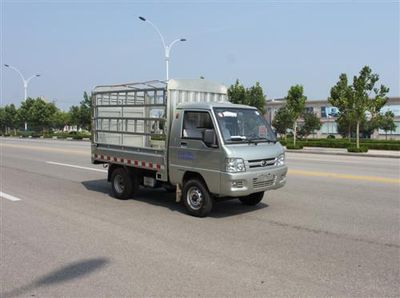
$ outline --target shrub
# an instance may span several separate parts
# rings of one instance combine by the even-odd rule
[[[17,134],[17,136],[23,137],[26,138],[24,137],[29,137],[32,133],[32,131],[18,131]]]
[[[52,138],[54,134],[55,133],[49,132],[47,132],[43,134],[43,137],[46,138]]]
[[[347,149],[348,152],[363,153],[368,152],[368,147],[366,146],[360,146],[360,148],[355,147],[357,146],[351,145],[353,146],[349,146]]]
[[[52,136],[56,136],[58,139],[62,139],[71,138],[75,140],[80,140],[84,138],[91,138],[91,134],[86,132],[77,132],[73,131],[75,132],[61,132],[53,133]]]
[[[296,145],[292,144],[288,144],[287,143],[286,148],[292,150],[296,150],[303,149],[303,145],[298,143],[296,143]]]
[[[400,144],[394,144],[376,143],[377,144],[371,143],[369,143],[364,145],[367,145],[369,149],[384,150],[389,150],[400,151]]]
[[[59,133],[54,135],[55,136],[59,139],[63,139],[67,138],[68,135],[63,133]]]
[[[336,138],[335,135],[333,135],[331,134],[327,136],[327,139],[335,139]]]
[[[40,132],[33,132],[31,135],[32,138],[38,138],[42,136],[42,133]]]

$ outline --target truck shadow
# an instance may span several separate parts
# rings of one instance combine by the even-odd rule
[[[257,211],[268,207],[268,204],[261,202],[255,206],[248,206],[244,205],[237,199],[232,199],[228,200],[220,201],[215,204],[213,209],[209,217],[217,218],[221,218],[238,215]]]
[[[81,278],[98,270],[108,264],[109,260],[106,258],[101,257],[99,258],[94,258],[77,261],[66,265],[51,272],[35,280],[31,283],[14,289],[8,292],[2,293],[1,297],[8,298],[18,296],[34,296],[29,293],[40,287],[47,287],[56,284],[68,282]]]
[[[149,204],[170,209],[172,211],[178,212],[186,214],[186,210],[182,203],[176,203],[175,198],[175,192],[168,192],[162,188],[152,189],[141,188],[132,200],[138,201]],[[239,199],[232,199],[230,200],[225,200],[219,201],[217,200],[212,211],[209,215],[209,217],[216,218],[221,218],[238,215],[251,212],[254,212],[268,207],[268,205],[262,202],[255,206],[246,206],[240,203]],[[111,193],[111,187],[106,179],[98,179],[100,180],[83,181],[82,184],[87,190],[106,194],[112,199],[116,200]]]

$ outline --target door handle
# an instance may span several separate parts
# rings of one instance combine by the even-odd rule
[[[186,142],[182,142],[179,144],[183,147],[186,147],[187,145],[187,143]]]

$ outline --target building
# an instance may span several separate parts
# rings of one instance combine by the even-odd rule
[[[315,113],[321,120],[322,125],[321,129],[312,136],[318,138],[323,138],[329,135],[335,135],[335,137],[341,137],[338,133],[336,120],[339,110],[329,104],[328,100],[307,100],[305,108],[306,111]],[[386,105],[381,110],[381,112],[392,111],[395,116],[396,130],[388,133],[388,139],[400,139],[400,97],[389,97]],[[266,120],[271,124],[277,110],[285,105],[285,98],[276,99],[266,100],[265,115]],[[377,130],[370,138],[382,139],[386,139],[386,133],[381,130]]]

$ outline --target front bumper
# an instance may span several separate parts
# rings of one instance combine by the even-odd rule
[[[256,171],[249,171],[237,173],[221,173],[221,181],[220,196],[233,197],[247,196],[253,193],[276,189],[284,186],[286,182],[286,176],[288,168],[286,165],[268,169],[264,168]]]

